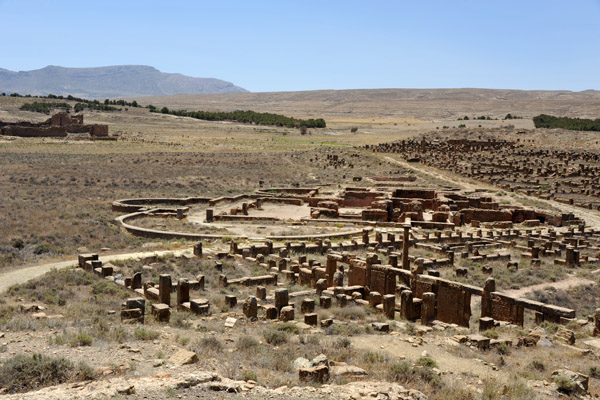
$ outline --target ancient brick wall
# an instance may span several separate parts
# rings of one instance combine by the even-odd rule
[[[443,322],[450,323],[455,323],[461,326],[468,327],[471,314],[471,309],[470,305],[471,299],[471,293],[466,290],[462,285],[454,282],[439,281],[437,294],[437,319]]]

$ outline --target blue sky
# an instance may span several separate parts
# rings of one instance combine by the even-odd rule
[[[251,91],[271,91],[366,88],[435,88],[470,87],[524,89],[600,89],[600,0],[546,1],[528,0],[400,1],[306,0],[182,1],[0,0],[0,68],[19,70],[37,69],[49,65],[80,67],[132,64],[151,65],[165,72],[178,72],[195,77],[213,77],[230,81]]]

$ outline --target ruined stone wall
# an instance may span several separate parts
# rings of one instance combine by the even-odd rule
[[[67,136],[66,128],[57,126],[50,127],[16,126],[7,126],[2,129],[2,134],[7,136],[30,137],[63,137]]]
[[[372,202],[376,201],[380,197],[385,197],[387,193],[381,192],[351,191],[346,191],[344,194],[344,198],[343,207],[366,207],[370,206]]]
[[[436,190],[416,189],[396,189],[393,193],[392,197],[403,198],[408,198],[415,199],[413,198],[422,199],[434,199],[436,196]]]

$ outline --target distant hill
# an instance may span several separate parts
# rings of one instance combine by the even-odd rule
[[[459,88],[457,89],[382,89],[326,90],[295,92],[257,92],[237,94],[218,94],[202,96],[192,95],[179,95],[156,97],[136,98],[143,104],[152,104],[177,109],[217,111],[252,110],[258,112],[271,112],[301,118],[321,118],[350,120],[354,118],[414,118],[426,120],[455,120],[466,115],[471,118],[483,115],[501,119],[508,113],[528,118],[541,114],[595,119],[600,117],[600,91],[592,90],[577,92],[562,90],[522,90]]]
[[[131,65],[88,68],[68,68],[56,66],[50,66],[37,70],[15,72],[0,68],[0,92],[39,95],[71,95],[84,98],[111,98],[172,95],[179,94],[219,94],[248,92],[230,82],[212,78],[195,78],[176,73],[164,73],[150,66]]]

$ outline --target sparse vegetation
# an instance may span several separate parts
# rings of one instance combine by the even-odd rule
[[[19,354],[3,361],[0,367],[0,387],[6,388],[9,393],[23,392],[67,382],[92,379],[94,375],[91,368],[84,363],[76,364],[64,358],[55,358],[38,354],[29,355]]]

